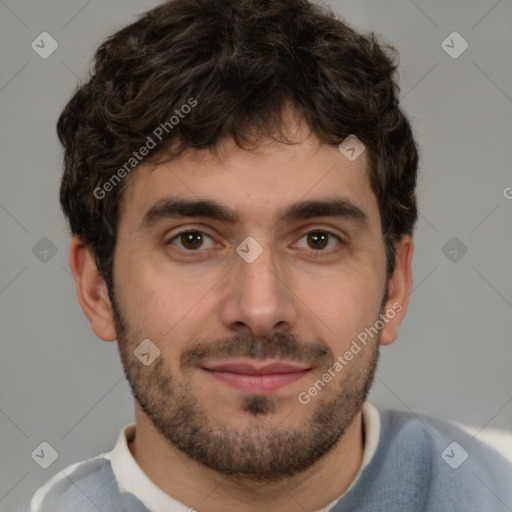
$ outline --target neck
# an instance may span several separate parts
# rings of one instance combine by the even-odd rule
[[[364,435],[361,411],[357,414],[341,439],[329,453],[303,473],[271,483],[243,481],[227,477],[208,468],[191,459],[165,440],[136,405],[136,434],[129,444],[129,448],[135,460],[147,476],[164,492],[179,501],[198,510],[207,510],[211,512],[259,512],[263,509],[267,512],[276,512],[284,510],[319,510],[328,505],[346,491],[357,474],[362,462],[364,442]]]

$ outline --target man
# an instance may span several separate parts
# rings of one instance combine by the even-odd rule
[[[393,49],[354,31],[325,9],[304,0],[170,0],[110,37],[97,51],[93,75],[73,96],[58,121],[58,134],[65,148],[65,169],[61,187],[61,204],[73,230],[69,262],[76,281],[79,302],[96,335],[107,342],[117,340],[122,363],[136,402],[135,423],[124,427],[113,450],[65,469],[39,490],[32,499],[32,511],[247,511],[500,511],[512,508],[512,467],[498,454],[445,421],[377,408],[366,401],[377,365],[380,345],[393,343],[407,308],[412,282],[413,231],[417,216],[415,192],[418,154],[409,123],[398,106]]]

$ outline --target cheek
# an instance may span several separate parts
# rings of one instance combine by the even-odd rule
[[[368,290],[357,288],[352,289],[347,286],[342,292],[337,291],[332,293],[325,301],[321,309],[325,324],[329,326],[334,344],[340,347],[340,350],[345,347],[366,328],[373,325],[378,316],[378,310],[380,302],[380,298]]]
[[[322,333],[330,343],[336,353],[343,352],[345,347],[361,332],[366,328],[374,324],[378,316],[382,297],[384,278],[370,265],[346,265],[337,269],[326,269],[322,272],[303,273],[300,279],[302,283],[298,295],[306,305],[306,315],[322,329]]]
[[[215,290],[211,290],[217,280],[205,273],[196,276],[192,276],[176,269],[162,269],[149,258],[132,254],[119,263],[116,289],[118,304],[124,317],[135,334],[139,337],[157,340],[162,351],[174,350],[178,349],[178,340],[185,339],[190,336],[191,325],[197,326],[200,321],[197,315],[209,315],[209,307],[213,308],[212,299]],[[212,293],[208,294],[209,289]]]

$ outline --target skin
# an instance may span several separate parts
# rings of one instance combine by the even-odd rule
[[[121,206],[114,262],[114,305],[109,300],[106,286],[97,269],[90,249],[74,236],[70,247],[70,266],[76,281],[79,302],[97,336],[106,341],[118,340],[122,362],[135,396],[136,437],[128,446],[141,468],[166,493],[199,511],[316,511],[346,491],[361,465],[364,441],[360,408],[372,382],[380,345],[393,343],[406,310],[412,286],[411,264],[414,246],[412,237],[404,237],[396,246],[396,266],[388,285],[389,296],[385,304],[385,251],[377,201],[368,180],[366,151],[352,163],[335,147],[324,145],[293,116],[288,122],[289,133],[301,143],[291,145],[260,139],[255,150],[242,150],[229,141],[219,146],[220,152],[189,150],[173,162],[141,165],[128,176]],[[292,361],[312,369],[297,381],[277,390],[251,393],[227,386],[199,367],[203,364],[226,361],[232,358],[255,362]],[[204,217],[164,218],[144,229],[139,228],[145,213],[160,200],[169,196],[214,200],[234,210],[241,218],[235,225]],[[367,215],[367,226],[347,218],[319,217],[280,222],[280,213],[294,202],[335,197],[347,198]],[[308,390],[365,329],[373,325],[383,311],[393,309],[393,304],[402,306],[373,339],[307,404],[299,403],[298,394]],[[150,339],[160,350],[160,356],[147,367],[132,354],[143,339]],[[249,235],[264,249],[252,263],[245,262],[234,249]],[[194,238],[195,253],[177,233],[184,230],[205,232],[202,245]],[[334,236],[321,250],[307,234],[331,232],[344,240],[342,245]],[[194,442],[186,443],[188,429],[195,428]],[[295,457],[300,468],[291,469]],[[313,457],[315,446],[323,453]]]

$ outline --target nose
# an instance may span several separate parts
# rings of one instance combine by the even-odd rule
[[[236,255],[234,259],[234,269],[226,276],[228,280],[224,289],[220,312],[223,325],[230,330],[257,338],[269,337],[276,332],[286,332],[294,330],[298,317],[297,303],[298,299],[294,293],[290,275],[282,265],[276,265],[276,259],[270,249],[264,248],[263,252],[251,263]]]

